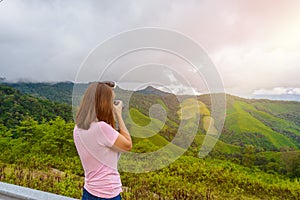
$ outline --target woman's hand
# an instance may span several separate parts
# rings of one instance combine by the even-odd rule
[[[115,100],[114,103],[114,113],[118,121],[119,128],[119,132],[120,134],[117,139],[113,146],[115,148],[120,151],[130,151],[132,147],[132,142],[131,137],[122,118],[123,102],[120,100]]]
[[[118,117],[122,116],[123,104],[124,103],[120,100],[115,100],[114,103],[114,112],[117,117]]]

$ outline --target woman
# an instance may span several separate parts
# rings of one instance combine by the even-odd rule
[[[120,176],[117,170],[117,163],[119,158],[120,152],[131,150],[132,146],[131,138],[129,133],[122,118],[122,103],[120,100],[116,106],[113,102],[114,94],[111,86],[114,86],[107,83],[98,82],[90,84],[85,93],[75,119],[76,125],[74,129],[74,140],[85,174],[85,181],[82,198],[83,200],[94,199],[104,199],[119,200],[121,199],[120,192],[122,192],[122,188]],[[115,130],[115,124],[114,115],[118,122],[119,128],[119,132]]]

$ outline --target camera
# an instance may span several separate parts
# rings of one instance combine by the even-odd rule
[[[122,100],[115,100],[113,101],[114,105],[118,105],[121,101]],[[122,110],[125,106],[124,103],[123,105],[122,103]]]

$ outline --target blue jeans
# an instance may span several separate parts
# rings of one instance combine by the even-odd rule
[[[111,198],[103,198],[95,196],[91,194],[84,188],[83,189],[83,193],[82,200],[120,200],[122,199],[120,195],[120,194],[115,197]]]

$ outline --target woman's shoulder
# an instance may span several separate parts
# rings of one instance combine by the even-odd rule
[[[74,131],[76,132],[80,131],[78,132],[88,132],[96,130],[94,129],[99,129],[99,127],[102,127],[107,125],[109,124],[107,124],[103,121],[95,121],[91,123],[88,129],[84,129],[77,127],[79,126],[75,124]]]
[[[104,127],[104,129],[112,127],[110,125],[104,121],[96,121],[98,122],[94,122],[94,125],[103,129]]]

